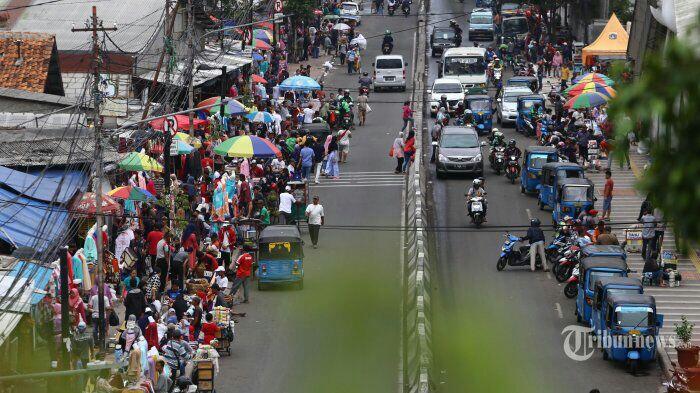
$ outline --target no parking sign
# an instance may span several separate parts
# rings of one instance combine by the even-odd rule
[[[280,13],[282,12],[283,7],[282,0],[275,0],[274,7],[275,12]]]

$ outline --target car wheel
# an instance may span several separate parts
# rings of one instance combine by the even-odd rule
[[[431,50],[431,57],[434,57],[432,58],[436,57],[436,52],[433,50]]]
[[[436,169],[436,178],[439,179],[443,179],[445,177],[443,173],[440,171]]]
[[[400,91],[404,92],[406,91],[406,87],[405,85],[401,87],[400,90]]]

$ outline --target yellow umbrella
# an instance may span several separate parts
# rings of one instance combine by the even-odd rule
[[[163,172],[163,166],[154,159],[146,154],[135,152],[131,152],[124,157],[119,163],[119,167],[126,170],[133,171],[148,171]]]
[[[202,145],[201,141],[197,138],[191,136],[185,133],[181,132],[177,132],[173,137],[184,142],[191,145],[196,148],[199,149]]]

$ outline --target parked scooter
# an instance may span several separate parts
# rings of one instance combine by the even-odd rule
[[[520,242],[520,237],[518,237],[506,232],[505,237],[506,239],[502,247],[500,256],[496,266],[498,271],[502,270],[507,266],[530,266],[530,247],[527,245],[521,245],[516,248],[516,244]],[[542,269],[542,262],[538,254],[536,257],[536,268]]]
[[[567,281],[567,283],[564,289],[564,293],[567,298],[571,299],[576,297],[578,292],[579,274],[579,269],[577,265],[573,270],[571,277]]]

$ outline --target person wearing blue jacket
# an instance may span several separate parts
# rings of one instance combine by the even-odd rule
[[[540,226],[540,220],[537,218],[532,219],[526,235],[520,239],[522,241],[529,240],[530,248],[530,265],[533,272],[535,271],[536,254],[539,253],[544,271],[549,271],[545,254],[544,248],[545,236],[543,231]]]

